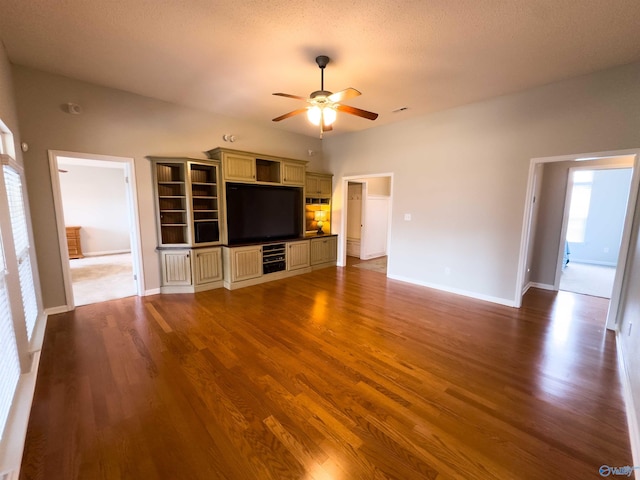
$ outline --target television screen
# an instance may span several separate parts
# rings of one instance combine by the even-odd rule
[[[302,232],[302,188],[265,185],[226,183],[226,192],[228,239],[229,244],[233,244],[287,239],[299,237]]]

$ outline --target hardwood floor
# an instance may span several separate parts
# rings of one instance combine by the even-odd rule
[[[325,479],[575,479],[600,478],[598,467],[633,465],[618,373],[614,334],[604,329],[607,300],[531,289],[519,310],[478,301],[393,281],[375,272],[349,267],[334,268],[231,292],[223,289],[198,294],[133,297],[83,307],[49,318],[21,473],[21,479]]]

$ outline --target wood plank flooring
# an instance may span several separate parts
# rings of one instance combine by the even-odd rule
[[[20,479],[190,479],[314,479],[323,480],[380,479],[597,479],[600,465],[633,466],[619,378],[614,334],[604,329],[607,300],[531,289],[521,310],[504,307],[393,281],[375,272],[351,267],[330,269],[231,292],[223,289],[191,295],[134,297],[83,307],[49,318]]]

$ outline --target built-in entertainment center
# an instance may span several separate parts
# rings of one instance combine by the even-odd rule
[[[221,287],[234,289],[308,272],[336,264],[337,237],[331,234],[331,209],[332,175],[306,172],[306,161],[291,159],[221,148],[206,151],[208,159],[172,157],[150,157],[154,182],[158,247],[162,273],[161,293],[186,293]]]

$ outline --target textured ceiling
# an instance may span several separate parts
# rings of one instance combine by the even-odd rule
[[[325,88],[334,92],[350,86],[359,89],[363,95],[344,103],[381,114],[375,122],[340,113],[332,135],[369,128],[575,76],[640,59],[640,0],[430,0],[406,1],[344,0],[307,1],[261,0],[0,0],[0,33],[11,62],[115,88],[314,136],[318,133],[301,115],[273,124],[270,119],[305,105],[295,100],[271,96],[274,91],[306,96],[319,88],[320,74],[313,58],[324,53],[332,59],[325,72]],[[391,113],[402,106],[407,111]]]

